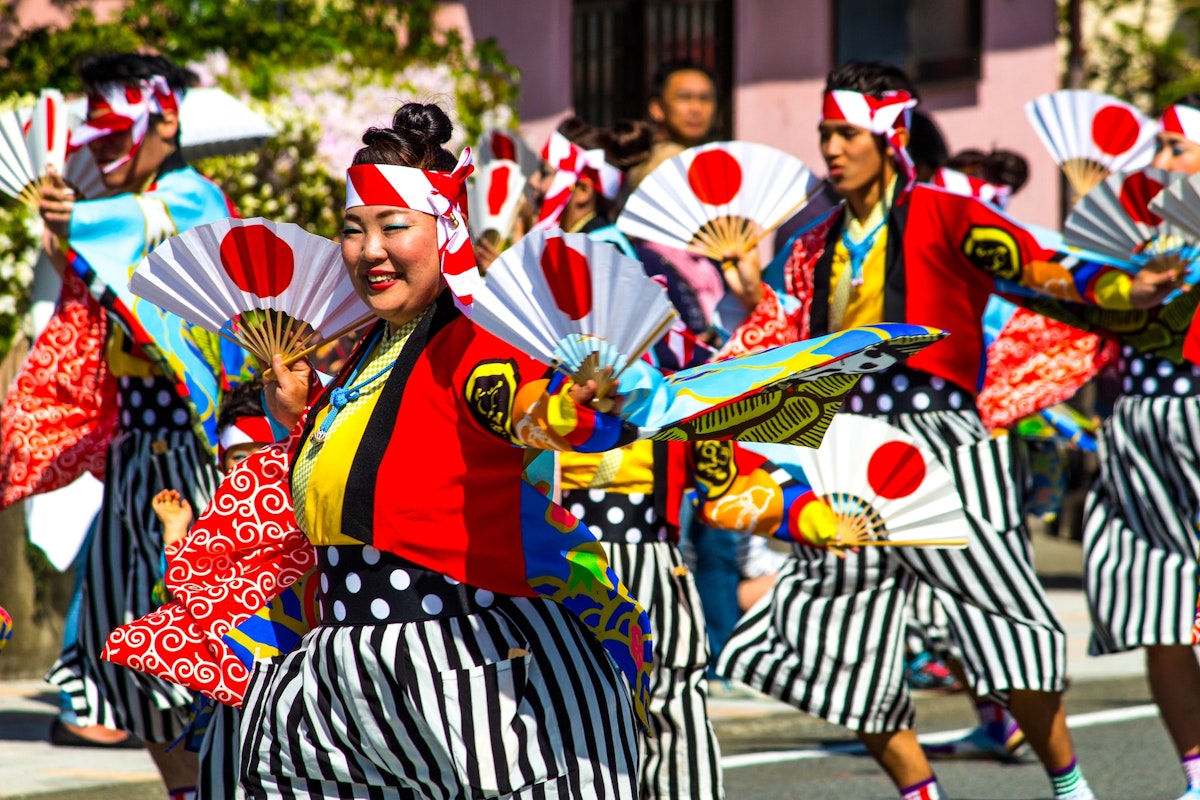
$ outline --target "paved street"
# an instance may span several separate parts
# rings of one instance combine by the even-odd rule
[[[1068,630],[1071,689],[1068,695],[1068,709],[1082,764],[1100,799],[1172,800],[1182,791],[1182,776],[1147,695],[1140,653],[1093,659],[1085,657],[1089,625],[1083,597],[1077,586],[1078,546],[1053,540],[1037,540],[1038,568],[1051,587],[1050,598]],[[711,709],[724,754],[730,799],[823,800],[827,798],[889,799],[896,797],[888,782],[847,733],[770,700],[714,700]],[[0,799],[36,797],[40,800],[157,800],[162,797],[150,759],[143,752],[51,747],[45,735],[56,708],[56,698],[46,685],[36,680],[0,683]],[[956,800],[994,800],[1049,797],[1049,785],[1037,761],[1027,754],[1017,765],[976,762],[941,762],[936,766],[944,785]],[[928,741],[955,737],[974,723],[969,702],[961,695],[921,694],[917,698],[919,728]]]

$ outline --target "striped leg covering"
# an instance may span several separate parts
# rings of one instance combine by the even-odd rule
[[[649,717],[653,737],[640,735],[640,797],[644,800],[701,800],[724,797],[719,747],[707,714],[707,682],[705,674],[709,658],[702,608],[693,578],[685,569],[680,549],[672,543],[619,544],[603,542],[615,572],[623,578],[633,595],[647,608],[654,637],[655,663],[651,678]]]
[[[190,430],[153,435],[135,430],[120,433],[110,446],[100,524],[86,557],[77,641],[67,647],[46,678],[70,695],[81,725],[99,724],[114,728],[130,730],[148,742],[171,742],[187,727],[191,694],[186,690],[140,672],[100,660],[107,635],[118,626],[157,609],[151,590],[157,581],[162,542],[160,526],[151,507],[151,498],[162,489],[175,489],[188,499],[197,514],[206,506],[219,480],[212,458],[202,450]],[[158,453],[151,451],[154,440],[166,443],[157,447]]]
[[[908,689],[901,677],[906,604],[914,581],[929,583],[947,615],[952,636],[961,651],[968,680],[979,696],[1006,689],[1062,690],[1065,667],[1065,637],[1034,574],[1028,538],[1020,520],[1006,440],[989,438],[974,411],[934,411],[890,416],[887,420],[927,445],[953,474],[967,507],[969,547],[964,550],[936,550],[917,548],[867,548],[842,560],[812,548],[795,547],[793,561],[781,572],[774,592],[745,616],[719,660],[718,671],[826,720],[858,731],[877,733],[911,726],[913,711]]]
[[[241,709],[216,703],[200,744],[199,757],[199,775],[197,785],[197,800],[241,800],[246,796],[239,786],[239,759],[240,745],[239,730],[242,716]]]
[[[1118,652],[1152,644],[1189,645],[1197,595],[1197,521],[1200,517],[1200,457],[1196,446],[1200,438],[1200,397],[1160,397],[1126,396],[1118,400],[1100,442],[1100,472],[1085,502],[1084,547],[1084,582],[1094,626],[1089,652],[1094,655]]]
[[[299,649],[277,661],[259,663],[252,677],[243,708],[241,769],[243,786],[249,798],[416,798],[440,800],[455,798],[637,798],[636,723],[626,682],[588,632],[555,603],[538,599],[498,598],[486,612],[423,622],[318,627],[306,635]]]

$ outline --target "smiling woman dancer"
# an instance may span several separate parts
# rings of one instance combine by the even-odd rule
[[[477,275],[463,216],[463,184],[470,167],[444,150],[452,125],[439,107],[408,103],[397,111],[391,127],[368,129],[350,171],[341,253],[358,294],[379,318],[332,385],[310,409],[293,453],[291,482],[297,522],[317,548],[322,597],[322,621],[287,658],[257,668],[247,692],[243,728],[243,784],[250,797],[636,798],[637,744],[628,688],[589,630],[557,602],[498,594],[467,586],[471,573],[483,575],[522,546],[522,455],[517,431],[526,403],[580,421],[574,430],[555,427],[562,448],[603,451],[619,443],[620,420],[590,410],[595,385],[547,387],[545,368],[470,324],[455,304],[467,304]],[[266,397],[277,422],[298,424],[307,404],[311,369],[303,363],[287,369],[277,357]],[[464,583],[417,563],[463,565]]]

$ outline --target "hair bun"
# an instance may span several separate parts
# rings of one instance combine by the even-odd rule
[[[395,131],[409,134],[416,139],[433,146],[439,146],[449,142],[453,129],[451,121],[441,108],[434,104],[407,103],[399,108],[393,117],[392,126]]]

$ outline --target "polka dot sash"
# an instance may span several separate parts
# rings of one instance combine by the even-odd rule
[[[188,408],[179,397],[171,380],[164,377],[150,377],[140,378],[120,377],[118,381],[117,405],[121,427],[125,430],[138,430],[161,436],[173,431],[190,431],[192,425]]]
[[[562,505],[585,524],[596,538],[601,541],[624,544],[654,543],[669,540],[667,529],[659,522],[655,507],[653,494],[610,492],[598,489],[564,491]]]
[[[441,574],[421,567],[408,560],[369,546],[342,545],[316,548],[321,595],[321,624],[327,626],[417,622],[478,613],[492,606],[496,598],[492,592],[468,586]]]
[[[1127,394],[1146,396],[1188,397],[1200,393],[1200,366],[1189,363],[1177,364],[1156,356],[1140,353],[1127,346],[1122,348],[1119,366],[1123,392]]]
[[[905,414],[933,411],[957,410],[971,407],[974,401],[971,395],[943,378],[901,365],[895,365],[880,373],[864,375],[845,397],[841,410],[845,412],[872,414]]]

